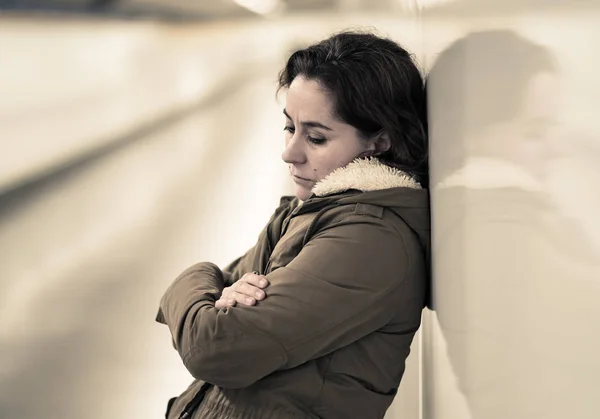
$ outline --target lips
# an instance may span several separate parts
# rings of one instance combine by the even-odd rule
[[[313,184],[313,181],[308,179],[297,176],[298,175],[291,174],[292,178],[295,183],[304,185],[308,187],[308,186]]]

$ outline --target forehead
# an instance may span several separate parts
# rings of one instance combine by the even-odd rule
[[[327,118],[333,118],[333,101],[330,93],[326,92],[318,82],[300,76],[295,78],[288,90],[286,98],[286,111],[294,118],[304,119]]]

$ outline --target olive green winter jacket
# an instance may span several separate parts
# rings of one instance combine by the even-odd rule
[[[174,419],[186,414],[199,419],[284,419],[288,418],[359,419],[382,418],[397,392],[414,335],[418,330],[427,287],[429,242],[429,193],[403,172],[389,167],[374,159],[359,159],[334,172],[316,185],[310,198],[304,202],[285,196],[252,249],[224,269],[207,262],[194,265],[180,275],[163,295],[157,320],[169,326],[175,347],[195,381],[174,403],[168,417]],[[270,284],[266,290],[267,298],[254,305],[217,309],[213,306],[224,288],[252,270],[267,276]],[[205,394],[199,408],[190,403],[202,388]]]

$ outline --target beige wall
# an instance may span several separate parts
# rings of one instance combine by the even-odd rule
[[[427,70],[442,50],[454,40],[474,30],[510,28],[553,50],[561,66],[562,96],[558,137],[567,142],[574,137],[597,150],[599,84],[595,78],[597,16],[590,12],[538,13],[509,17],[450,15],[443,18],[424,15],[415,6],[409,14],[377,14],[299,15],[257,23],[239,22],[176,26],[148,22],[18,19],[4,17],[0,22],[0,193],[59,167],[171,112],[204,101],[217,91],[221,99],[211,100],[194,114],[108,156],[0,207],[0,318],[7,319],[0,330],[0,345],[7,354],[0,360],[0,413],[24,419],[84,416],[91,419],[129,417],[160,417],[166,399],[184,389],[190,378],[171,347],[167,332],[152,322],[158,299],[176,272],[197,260],[208,260],[224,265],[250,246],[282,194],[292,191],[281,156],[281,105],[274,97],[276,75],[289,48],[316,40],[343,28],[370,26],[404,44]],[[422,330],[415,340],[403,384],[385,419],[462,419],[471,417],[472,395],[462,393],[438,313],[426,312]],[[582,157],[570,149],[555,165],[546,185],[560,211],[577,221],[595,244],[600,234],[595,217],[600,201],[596,192],[594,154]],[[581,348],[598,344],[592,318],[594,311],[587,310],[576,331],[589,330],[589,334],[568,333],[573,324],[554,315],[557,341],[570,341],[580,364],[596,372],[596,357]],[[599,294],[592,271],[586,271],[576,284],[555,279],[556,288],[543,293],[546,305],[554,301],[573,319],[581,302],[576,293],[582,290],[590,301]],[[524,335],[523,346],[530,347],[526,328],[537,324],[530,320],[502,332],[510,337]],[[586,377],[570,375],[572,394],[591,391]],[[491,405],[512,402],[520,415],[529,407],[500,392]],[[586,418],[585,412],[600,410],[594,399],[584,399],[585,405],[571,417]],[[467,300],[470,318],[491,314]],[[476,340],[462,342],[470,353],[479,349]],[[491,300],[509,310],[514,301]],[[531,317],[548,307],[531,305]],[[31,390],[40,395],[33,404],[28,395]],[[433,214],[448,210],[434,205]],[[522,398],[530,389],[520,388]],[[439,256],[448,249],[437,247]],[[99,395],[106,396],[100,408]],[[560,407],[568,409],[567,398]]]

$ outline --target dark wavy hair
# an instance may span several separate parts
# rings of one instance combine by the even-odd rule
[[[333,97],[335,117],[356,128],[365,139],[384,133],[388,135],[391,142],[391,148],[377,157],[384,163],[404,171],[415,178],[424,187],[428,187],[428,148],[426,118],[427,110],[423,78],[411,54],[394,41],[369,33],[346,31],[334,35],[309,47],[295,51],[289,58],[279,77],[279,91],[283,88],[288,88],[296,77],[300,76],[316,81]]]

